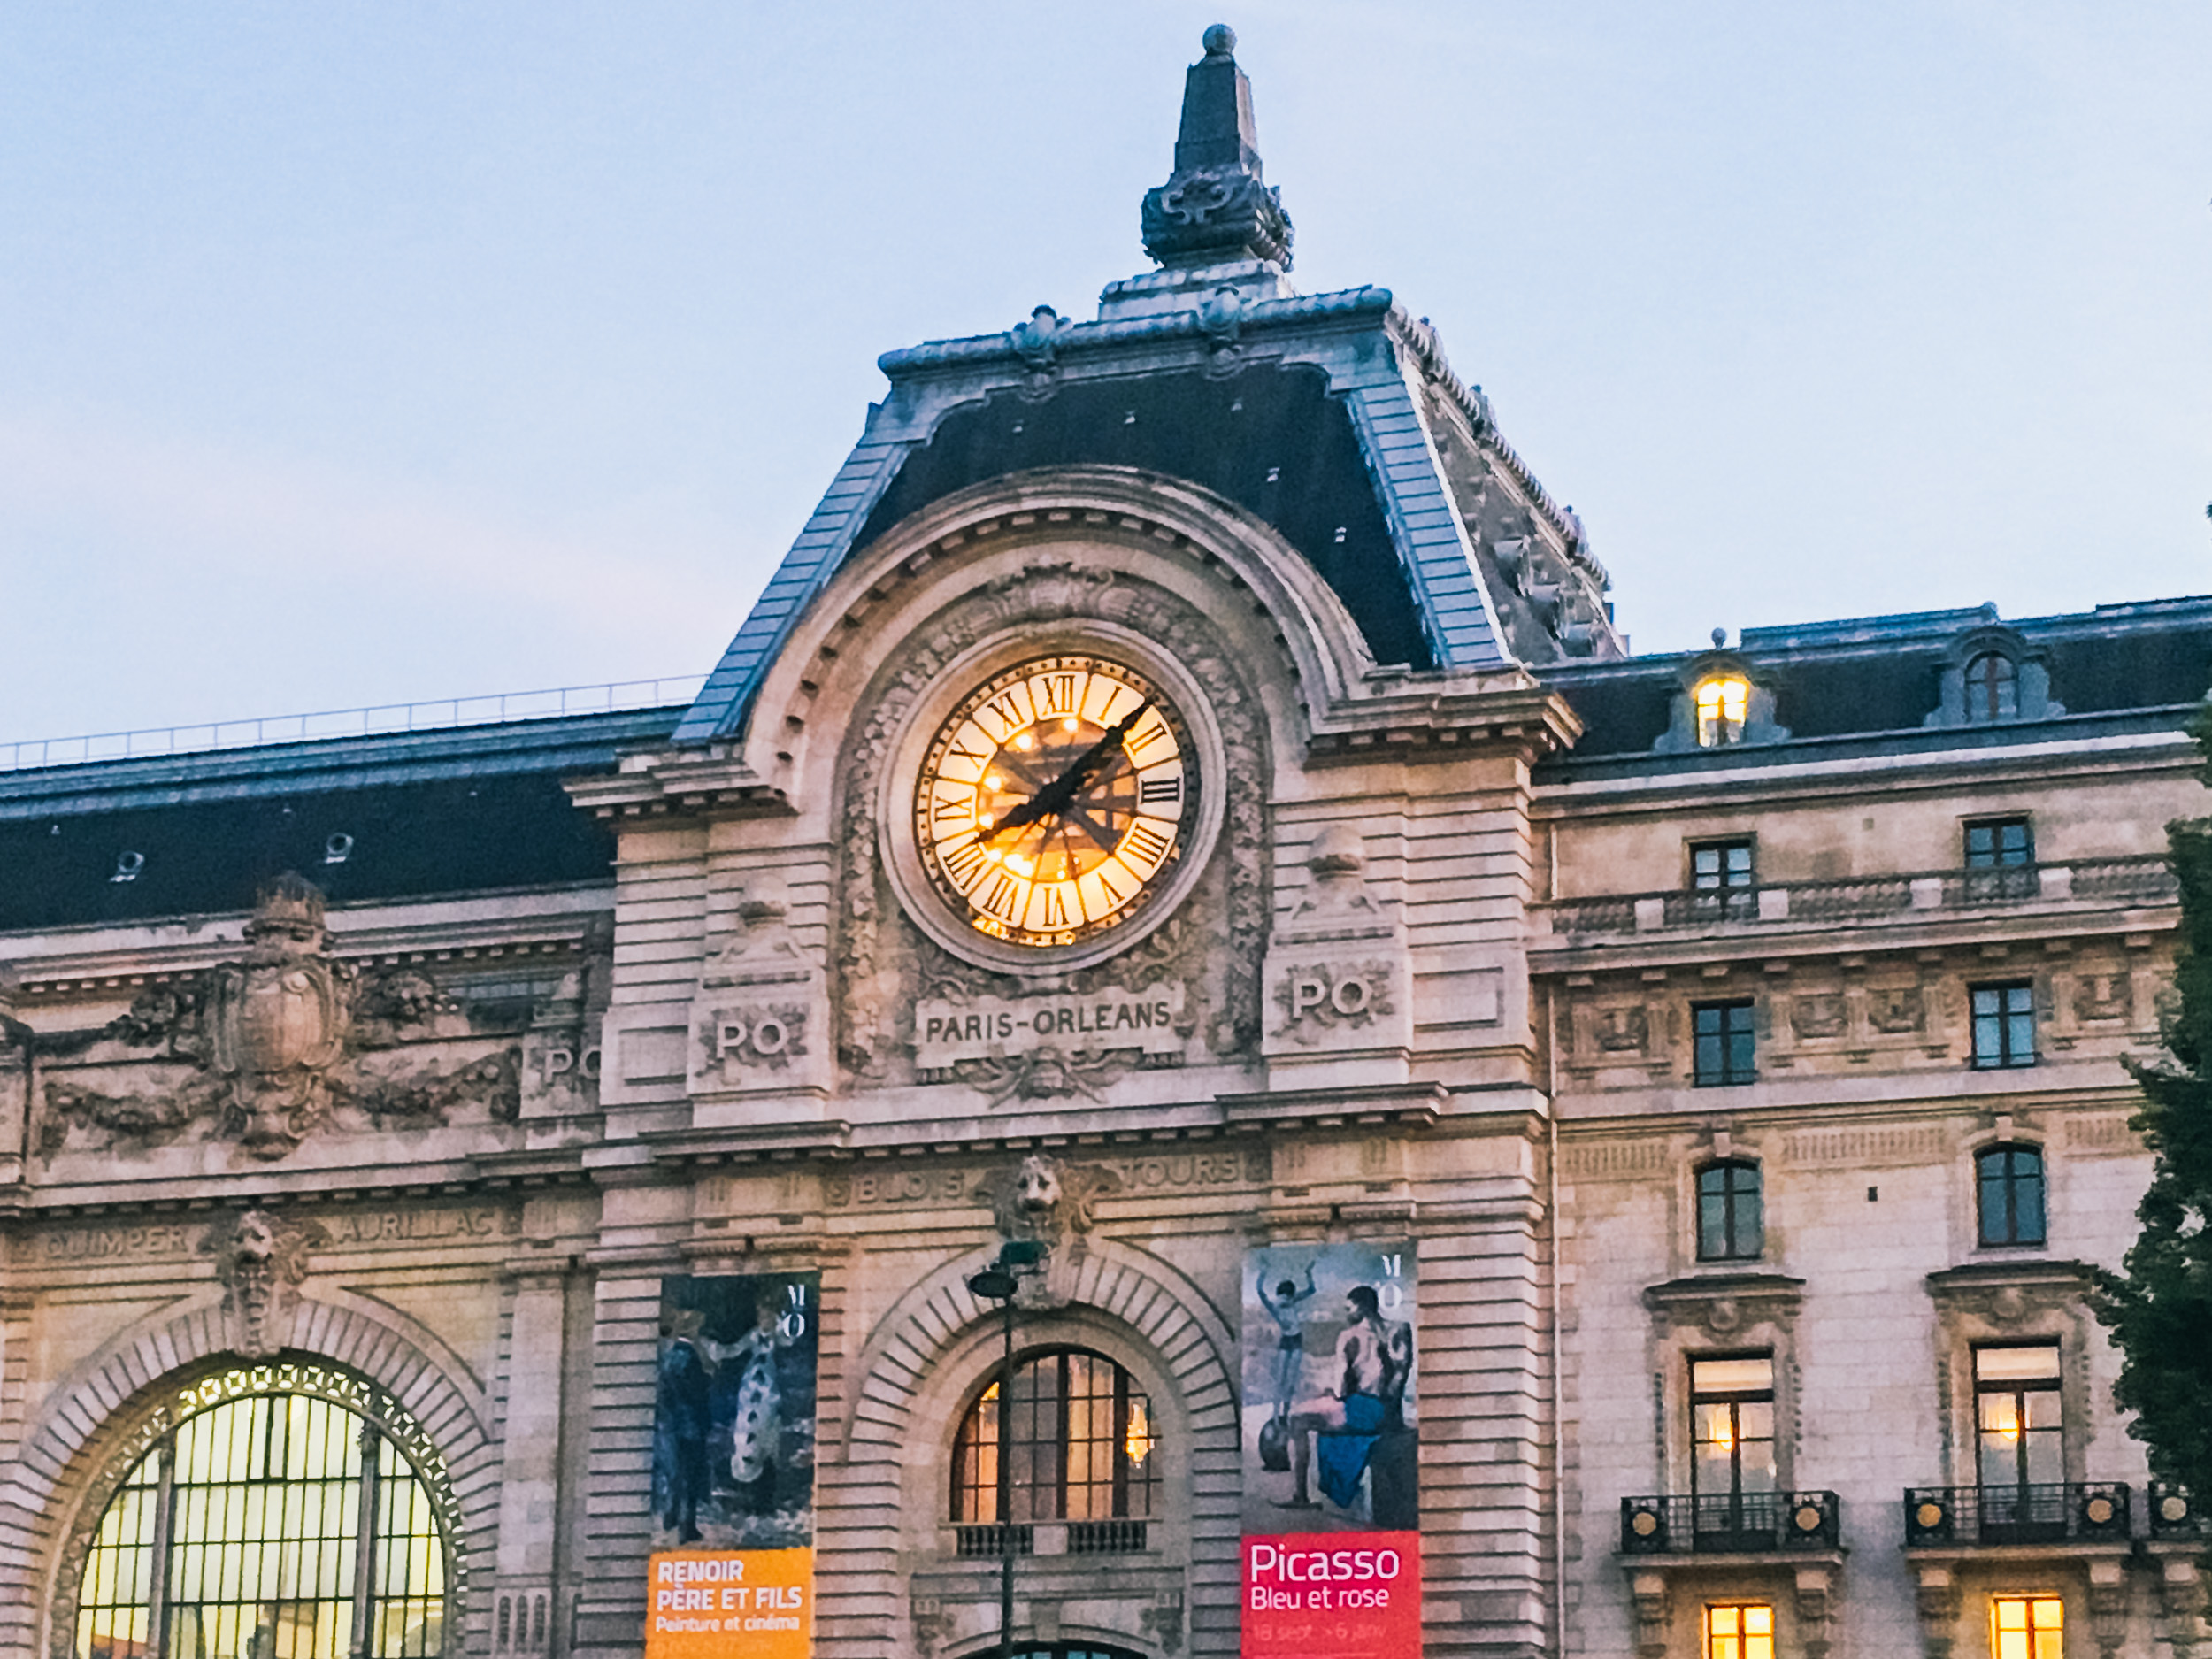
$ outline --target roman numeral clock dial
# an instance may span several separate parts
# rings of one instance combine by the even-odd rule
[[[921,765],[914,793],[915,841],[933,887],[957,917],[979,933],[1014,945],[1045,948],[1079,944],[1125,922],[1159,895],[1183,856],[1196,822],[1200,783],[1194,747],[1183,718],[1159,687],[1130,667],[1095,657],[1041,657],[1001,672],[970,692],[938,728]]]

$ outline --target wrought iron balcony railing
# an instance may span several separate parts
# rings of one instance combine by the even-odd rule
[[[2212,1526],[2186,1488],[2154,1480],[2146,1494],[2150,1538],[2156,1541],[2212,1539]]]
[[[1839,1546],[1840,1502],[1832,1491],[1803,1491],[1711,1496],[1657,1496],[1623,1499],[1621,1509],[1621,1553],[1628,1555],[1675,1555],[1763,1553],[1785,1550],[1833,1549]]]
[[[2170,867],[2161,855],[2055,864],[1969,869],[1839,880],[1763,885],[1755,888],[1711,889],[1564,899],[1539,908],[1555,936],[1647,933],[1698,928],[1833,922],[1876,922],[2041,902],[2087,901],[2111,907],[2172,903],[2177,892]]]
[[[1008,1548],[1018,1558],[1042,1555],[1094,1555],[1141,1554],[1148,1548],[1149,1521],[1142,1518],[1020,1524],[1006,1529],[994,1524],[961,1524],[955,1525],[955,1555],[960,1559],[998,1559]]]
[[[2132,1535],[2130,1488],[2125,1483],[2072,1483],[1908,1489],[1903,1502],[1907,1546],[1999,1545],[2070,1541],[2128,1541]]]

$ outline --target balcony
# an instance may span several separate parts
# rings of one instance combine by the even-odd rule
[[[1536,909],[1553,936],[1568,939],[1701,930],[1913,921],[2033,904],[2073,903],[2108,910],[2174,903],[2177,891],[2172,871],[2162,856],[2149,856],[2055,864],[1970,869],[1850,879],[1560,900]]]
[[[1905,1542],[1909,1549],[2036,1545],[2127,1544],[2132,1537],[2130,1488],[2125,1483],[2068,1482],[2063,1484],[1908,1489],[1904,1498]]]
[[[1832,1491],[1747,1494],[1737,1498],[1679,1496],[1628,1498],[1621,1501],[1621,1555],[1650,1556],[1775,1555],[1788,1552],[1835,1552],[1840,1548],[1839,1500]]]
[[[964,1560],[996,1560],[1010,1549],[1016,1557],[1144,1554],[1148,1550],[1148,1519],[1114,1519],[1018,1524],[1008,1529],[993,1524],[965,1524],[954,1526],[956,1558]]]
[[[2212,1540],[2212,1526],[2185,1487],[2154,1480],[2147,1490],[2147,1503],[2149,1539],[2154,1543],[2192,1543],[2200,1540]]]

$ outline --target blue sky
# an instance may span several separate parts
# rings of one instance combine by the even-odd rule
[[[1310,290],[1379,281],[1429,318],[1546,486],[1582,511],[1640,651],[1696,645],[1710,628],[1993,601],[2014,617],[2211,588],[2212,6],[1938,0],[1842,6],[1479,0],[1453,4],[20,4],[0,25],[0,739],[705,672],[857,434],[886,348],[1010,326],[1040,302],[1086,317],[1105,282],[1138,271],[1137,199],[1167,173],[1182,71],[1217,15],[1238,27],[1268,168],[1298,227],[1296,280]]]

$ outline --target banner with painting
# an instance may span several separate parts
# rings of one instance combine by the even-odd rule
[[[736,1659],[777,1659],[806,1654],[810,1639],[814,1451],[818,1344],[818,1273],[665,1278],[662,1282],[652,1462],[653,1551],[647,1635],[648,1659],[686,1659],[711,1653]]]
[[[1248,1252],[1244,1271],[1242,1331],[1243,1555],[1243,1659],[1288,1659],[1325,1651],[1335,1659],[1418,1659],[1420,1651],[1416,1264],[1411,1243],[1275,1245]]]

